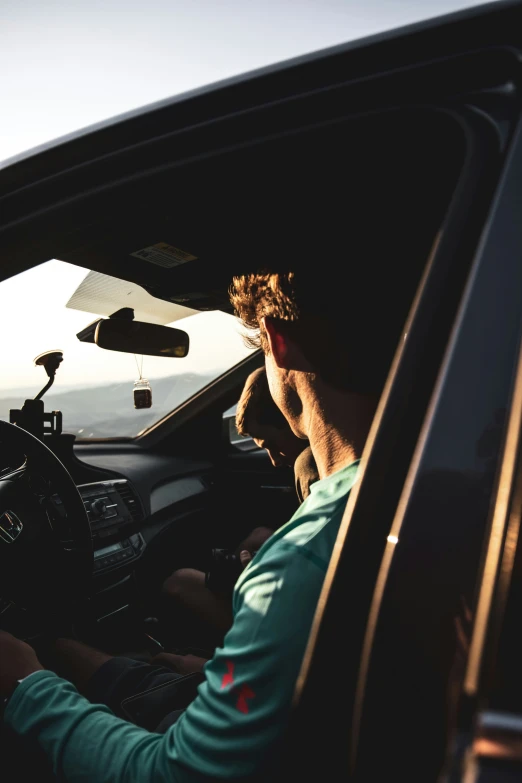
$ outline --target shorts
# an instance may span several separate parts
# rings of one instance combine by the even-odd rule
[[[182,675],[177,674],[167,668],[123,657],[113,657],[99,668],[91,678],[89,682],[86,695],[92,703],[104,704],[109,707],[114,714],[129,721],[128,715],[122,707],[122,702],[127,699],[163,685],[182,679]],[[163,733],[174,724],[184,711],[185,707],[169,710],[168,701],[165,706],[164,715],[156,726],[155,716],[158,710],[152,706],[148,715],[146,707],[139,724],[157,732]]]

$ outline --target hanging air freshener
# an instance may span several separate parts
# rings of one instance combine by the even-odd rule
[[[143,378],[142,374],[143,366],[143,355],[141,362],[141,369],[138,363],[137,357],[135,356],[136,362],[140,376],[138,380],[134,384],[134,388],[133,392],[134,396],[134,405],[135,409],[150,408],[152,405],[152,391],[148,380]]]
[[[152,405],[152,391],[148,380],[142,378],[134,383],[134,406],[136,409],[145,408],[150,408]]]

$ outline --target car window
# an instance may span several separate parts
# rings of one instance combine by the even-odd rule
[[[35,367],[34,358],[42,352],[56,349],[64,351],[64,359],[58,370],[54,386],[43,398],[47,410],[59,409],[63,412],[64,431],[74,433],[79,440],[137,436],[252,352],[245,344],[238,319],[221,311],[199,312],[156,299],[139,287],[62,261],[52,260],[0,283],[0,299],[3,322],[9,324],[10,339],[3,343],[3,359],[8,370],[0,376],[0,419],[9,420],[9,409],[20,408],[26,398],[33,398],[46,383],[47,377],[41,367]],[[184,358],[144,357],[101,349],[93,343],[80,342],[76,334],[99,316],[107,315],[128,304],[121,296],[127,296],[134,306],[136,320],[168,324],[172,315],[175,326],[188,331],[190,338],[189,355]],[[152,408],[139,410],[134,408],[133,388],[140,374],[149,381],[152,391]]]
[[[237,407],[237,403],[223,413],[223,420],[229,442],[232,447],[236,450],[244,452],[247,451],[259,450],[259,448],[252,438],[253,437],[240,435],[236,426],[235,419]]]

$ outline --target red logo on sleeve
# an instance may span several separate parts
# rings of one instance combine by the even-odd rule
[[[234,674],[234,664],[231,660],[226,662],[228,672],[223,675],[221,687],[222,690],[229,685],[233,685],[234,683],[233,672]]]
[[[249,711],[249,706],[246,700],[250,699],[255,697],[255,694],[249,686],[245,684],[241,687],[236,705],[237,709],[244,714],[247,714]]]
[[[255,697],[254,691],[247,684],[243,684],[239,690],[236,707],[241,713],[248,714],[249,710],[249,704],[247,703],[247,699],[251,699]],[[232,690],[238,691],[234,686],[234,662],[230,661],[226,661],[227,671],[223,676],[221,687],[222,690],[228,686],[232,686]]]

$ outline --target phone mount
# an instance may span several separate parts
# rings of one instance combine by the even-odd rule
[[[10,422],[21,427],[43,441],[45,435],[60,435],[62,431],[62,411],[54,411],[45,413],[42,397],[54,383],[56,372],[63,359],[63,352],[55,350],[40,354],[34,361],[36,366],[43,366],[49,379],[47,383],[34,399],[27,399],[21,409],[10,409]]]

